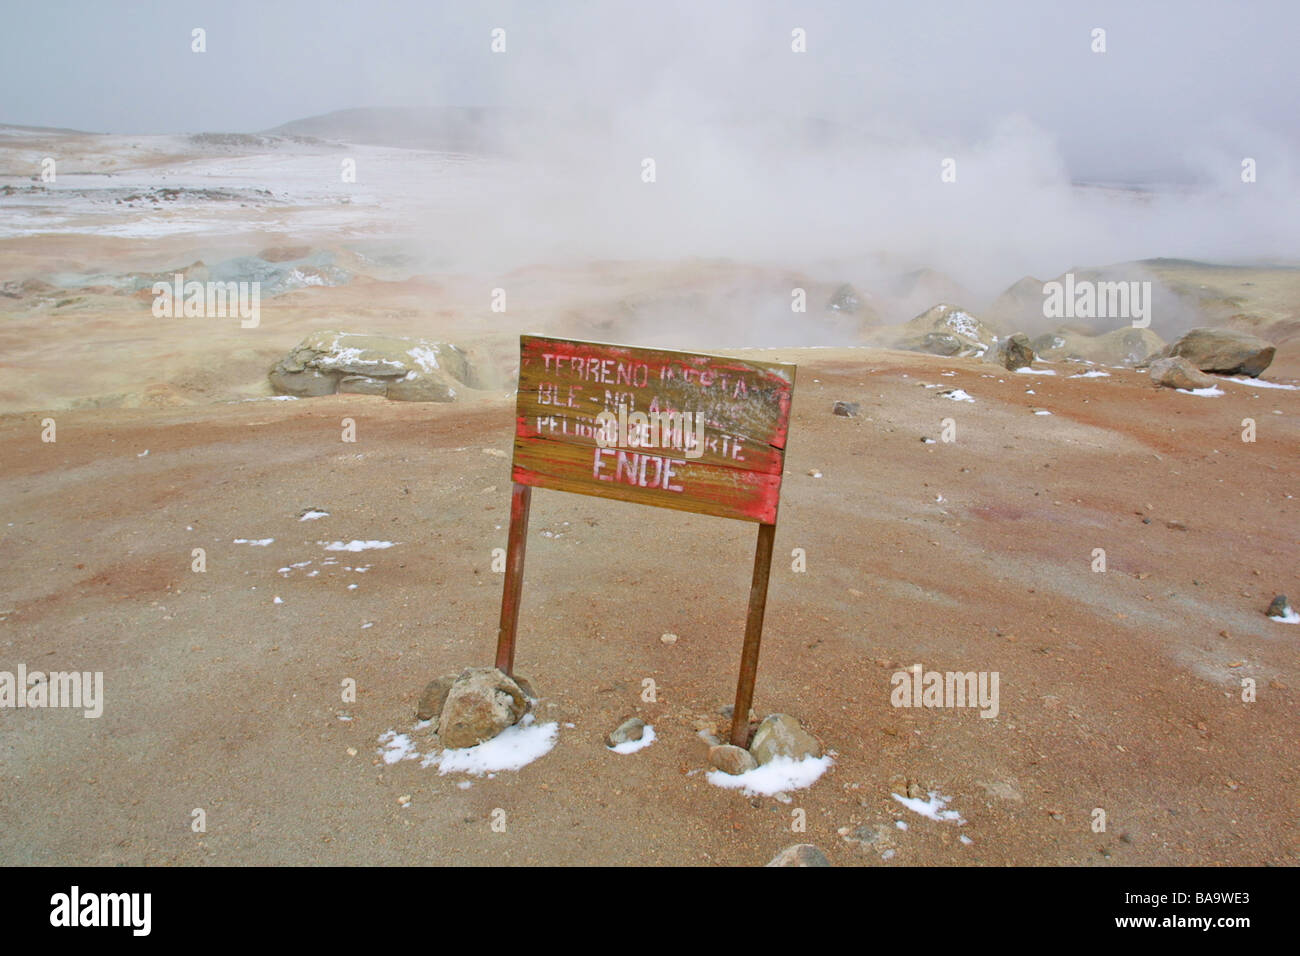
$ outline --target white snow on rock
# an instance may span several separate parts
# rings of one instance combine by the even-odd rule
[[[629,740],[612,747],[607,747],[610,751],[620,754],[631,754],[646,748],[652,744],[656,738],[653,725],[646,725],[643,729],[643,736],[638,740]]]
[[[979,331],[977,321],[966,312],[959,310],[954,310],[943,317],[943,324],[956,333],[977,341],[979,340]]]
[[[782,792],[808,788],[819,779],[834,762],[830,756],[816,758],[809,756],[797,761],[791,758],[778,756],[766,764],[741,774],[732,775],[719,770],[710,771],[705,777],[711,784],[728,789],[740,789],[747,795],[772,796]]]
[[[318,542],[327,551],[341,551],[356,552],[374,549],[385,549],[394,546],[394,542],[374,540],[353,540],[346,542],[341,541],[329,542]]]
[[[932,820],[943,822],[955,821],[959,826],[966,822],[956,810],[946,809],[950,798],[940,795],[938,791],[930,791],[928,795],[929,799],[911,798],[892,793],[893,798],[909,809]]]
[[[479,776],[503,770],[518,770],[548,753],[554,747],[558,734],[558,723],[534,724],[534,714],[526,714],[519,723],[507,728],[494,738],[469,748],[443,750],[426,755],[421,762],[422,767],[438,767],[439,773],[462,772]]]
[[[424,346],[417,346],[407,351],[409,356],[418,364],[423,371],[430,372],[439,368],[437,360],[437,349]],[[409,372],[407,378],[414,377]]]
[[[1292,624],[1300,624],[1300,614],[1289,605],[1284,610],[1283,616],[1271,616],[1270,619],[1278,622]]]

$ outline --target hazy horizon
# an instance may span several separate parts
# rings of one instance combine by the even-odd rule
[[[1300,9],[1295,4],[1190,2],[1131,5],[1109,2],[1055,6],[1012,0],[985,8],[945,2],[913,7],[832,3],[561,3],[540,10],[518,2],[474,7],[385,0],[364,4],[148,2],[129,5],[57,0],[40,6],[12,5],[0,43],[0,123],[132,134],[262,131],[301,119],[353,108],[481,107],[614,116],[654,137],[656,126],[697,124],[729,116],[827,119],[877,135],[923,140],[949,152],[990,139],[1008,121],[1024,122],[1053,144],[1074,180],[1121,183],[1198,181],[1224,152],[1289,164],[1297,149],[1300,100],[1292,45],[1300,29]],[[792,29],[806,30],[806,53],[792,53]],[[191,52],[192,29],[205,29],[206,52]],[[1094,28],[1106,29],[1106,52],[1092,52]],[[490,50],[494,28],[505,29],[505,53]]]

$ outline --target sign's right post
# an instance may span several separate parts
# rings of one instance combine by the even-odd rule
[[[730,743],[741,748],[747,747],[749,715],[753,698],[776,528],[775,524],[762,523],[759,528],[742,656],[733,714]]]

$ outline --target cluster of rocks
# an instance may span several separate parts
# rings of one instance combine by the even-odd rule
[[[778,713],[769,715],[760,722],[752,737],[748,749],[729,744],[719,744],[709,747],[709,762],[715,768],[729,774],[738,775],[767,764],[780,756],[799,761],[805,757],[820,757],[823,752],[817,739],[803,729],[798,720],[790,715]]]
[[[1174,388],[1194,389],[1214,386],[1214,379],[1206,373],[1258,377],[1271,363],[1276,350],[1272,344],[1252,334],[1229,329],[1195,328],[1165,348],[1148,363],[1149,374],[1156,384]]]
[[[1069,360],[1147,369],[1156,383],[1177,388],[1206,388],[1214,383],[1205,373],[1257,376],[1272,362],[1276,346],[1250,333],[1230,329],[1194,328],[1170,345],[1149,328],[1120,328],[1096,336],[1065,328],[1031,338],[1021,331],[1001,338],[985,322],[968,310],[942,303],[911,319],[892,342],[894,348],[956,358],[979,357],[1012,371],[1029,366],[1037,359],[1053,361]]]
[[[308,336],[274,366],[269,373],[270,383],[277,393],[305,397],[345,393],[377,395],[400,401],[449,402],[455,400],[458,386],[475,387],[469,355],[457,346],[420,339],[321,330]]]
[[[455,674],[445,674],[426,684],[417,705],[417,719],[434,722],[431,728],[445,749],[458,749],[471,747],[493,738],[523,718],[536,696],[527,680],[517,676],[512,678],[496,668],[472,667]]]
[[[970,310],[942,302],[904,324],[900,335],[880,343],[899,349],[955,358],[981,357],[1012,370],[1029,365],[1037,358],[1053,361],[1070,360],[1117,366],[1140,366],[1168,347],[1162,338],[1150,329],[1123,328],[1096,335],[1085,334],[1076,330],[1063,329],[1030,337],[1022,331],[1000,338],[993,328]]]

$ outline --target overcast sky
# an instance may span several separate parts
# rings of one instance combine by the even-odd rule
[[[263,130],[291,120],[344,108],[375,106],[489,106],[601,111],[631,116],[760,114],[834,116],[872,130],[903,129],[944,143],[984,138],[1008,117],[1023,116],[1057,142],[1074,176],[1100,180],[1180,179],[1190,157],[1216,152],[1294,162],[1300,140],[1300,87],[1296,40],[1300,35],[1300,1],[1269,0],[1071,3],[1042,0],[995,2],[711,2],[707,0],[493,3],[379,0],[268,0],[121,2],[110,0],[5,0],[0,37],[0,122],[132,133]],[[791,30],[807,30],[807,53],[791,52]],[[207,52],[191,53],[191,30],[205,28]],[[506,53],[491,52],[491,30],[506,30]],[[1093,28],[1105,29],[1106,53],[1093,53]]]

